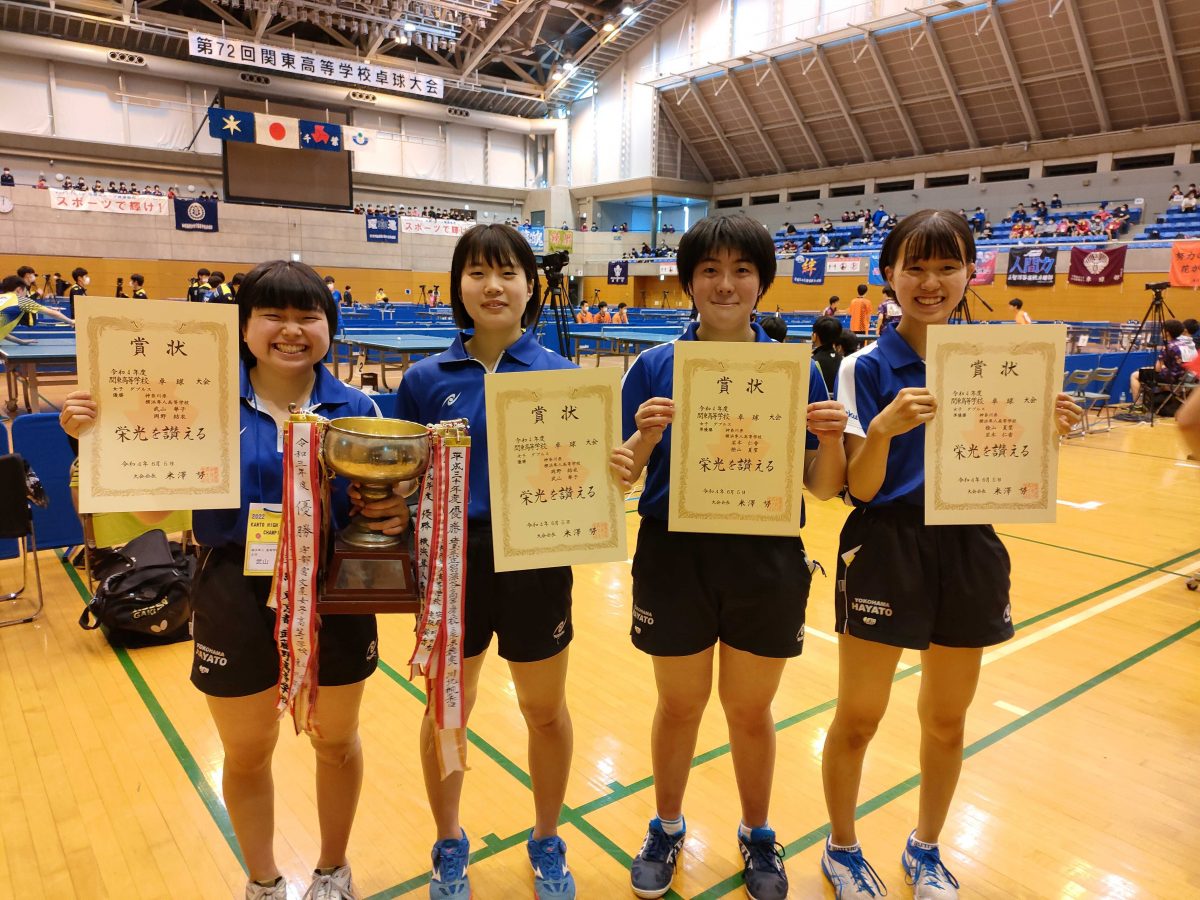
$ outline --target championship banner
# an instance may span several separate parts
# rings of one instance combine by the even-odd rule
[[[1098,249],[1089,251],[1076,247],[1071,249],[1070,266],[1068,280],[1070,284],[1098,286],[1123,283],[1127,249],[1125,245],[1109,249]]]
[[[868,284],[872,286],[886,286],[886,281],[882,275],[880,263],[880,254],[877,253],[869,255]]]
[[[607,276],[607,283],[611,285],[624,285],[628,283],[628,279],[629,265],[628,261],[613,261],[608,263]]]
[[[565,229],[545,228],[546,252],[568,251],[569,252],[573,250],[573,232]]]
[[[219,231],[218,210],[218,201],[210,199],[181,199],[177,198],[173,200],[176,230],[213,233]]]
[[[994,250],[977,251],[975,263],[976,271],[970,282],[974,285],[989,285],[994,283],[995,277],[995,271],[998,252]]]
[[[403,216],[400,220],[401,232],[408,234],[433,235],[459,237],[476,225],[476,221],[465,221],[449,219],[435,219],[431,218]]]
[[[370,90],[388,90],[410,95],[441,99],[443,95],[443,79],[391,67],[374,65],[248,41],[189,31],[188,42],[190,56],[242,67],[249,67],[325,80]]]
[[[1006,284],[1010,286],[1053,286],[1056,279],[1056,270],[1057,250],[1052,248],[1047,249],[1037,248],[1013,248],[1009,250],[1009,255]]]
[[[795,284],[818,285],[823,284],[825,280],[826,262],[826,255],[816,255],[798,254],[794,257],[793,266],[792,280]]]
[[[103,212],[139,215],[167,215],[169,199],[165,197],[127,194],[97,194],[59,189],[50,189],[45,192],[52,208],[59,210],[90,212]]]
[[[545,231],[543,227],[529,226],[519,226],[517,229],[521,235],[525,238],[531,249],[535,253],[543,253],[545,250]]]
[[[851,275],[861,274],[864,261],[863,257],[839,256],[829,256],[826,263],[826,274]]]
[[[366,237],[368,242],[398,243],[399,226],[398,217],[392,216],[366,215]]]
[[[1172,244],[1171,253],[1170,284],[1175,287],[1200,287],[1200,241],[1177,241]]]

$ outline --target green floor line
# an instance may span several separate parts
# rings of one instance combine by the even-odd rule
[[[966,760],[1061,707],[1126,670],[1200,630],[1199,620],[1114,665],[965,747],[962,757]],[[861,818],[879,809],[917,787],[921,781],[919,775],[915,775],[857,806],[855,818]],[[693,900],[715,900],[743,887],[742,875],[738,874],[726,879],[697,895]],[[827,823],[785,847],[785,853],[793,856],[810,848],[829,834],[831,826]]]
[[[113,652],[172,751],[242,869],[247,871],[233,828],[225,807],[216,790],[205,777],[200,767],[125,648],[112,647]],[[85,604],[91,596],[75,568],[62,554],[56,554]]]

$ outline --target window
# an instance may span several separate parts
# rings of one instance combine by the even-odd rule
[[[844,185],[831,188],[829,196],[834,197],[860,196],[865,195],[865,185],[861,184],[857,185]]]
[[[915,180],[902,180],[904,181],[881,182],[876,182],[876,190],[881,193],[903,191],[910,191],[914,189],[915,184]]]
[[[716,208],[720,209],[741,207],[744,205],[742,197],[734,197],[730,198],[724,198],[716,200]]]
[[[1166,153],[1118,158],[1113,159],[1113,171],[1121,171],[1136,169],[1162,167],[1169,167],[1174,165],[1174,153]]]
[[[765,205],[778,203],[780,198],[778,194],[766,194],[762,195],[752,195],[750,199],[750,205]]]
[[[969,173],[958,173],[954,174],[935,176],[930,176],[925,179],[925,187],[930,188],[967,185],[970,181]]]
[[[787,194],[787,199],[789,202],[798,201],[803,201],[820,199],[821,193],[819,189],[814,190],[810,190],[792,191]]]
[[[1098,165],[1096,160],[1044,165],[1043,172],[1043,177],[1055,177],[1097,173]]]
[[[981,183],[987,183],[1022,180],[1028,180],[1030,171],[1027,167],[1020,169],[1011,169],[987,171],[981,174]]]

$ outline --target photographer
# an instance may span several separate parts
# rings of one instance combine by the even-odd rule
[[[1163,336],[1165,343],[1155,364],[1158,384],[1175,384],[1182,380],[1186,374],[1185,365],[1196,358],[1197,352],[1195,345],[1190,336],[1185,338],[1183,325],[1179,320],[1171,319],[1163,322]],[[1147,413],[1147,407],[1154,405],[1151,397],[1144,398],[1141,393],[1140,371],[1134,371],[1130,377],[1130,394],[1136,404],[1130,409],[1133,414]]]

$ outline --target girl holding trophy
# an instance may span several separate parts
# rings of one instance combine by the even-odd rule
[[[283,487],[283,434],[292,406],[328,418],[380,415],[372,399],[334,378],[322,364],[337,324],[337,307],[319,275],[302,263],[275,261],[260,264],[247,276],[238,295],[241,365],[241,506],[235,509],[194,511],[194,533],[204,549],[193,592],[193,683],[205,694],[223,746],[222,792],[250,878],[245,891],[246,900],[286,900],[288,887],[273,859],[274,797],[271,762],[279,731],[280,654],[277,646],[275,610],[267,606],[273,579],[244,575],[250,509],[281,504]],[[308,734],[316,754],[316,791],[322,845],[307,898],[346,900],[355,896],[346,851],[363,778],[363,759],[358,734],[358,714],[365,680],[377,667],[378,645],[374,615],[328,616],[319,627],[320,730]],[[396,496],[361,507],[371,529],[397,535],[407,526],[408,512],[403,497]],[[76,438],[95,422],[97,405],[85,390],[68,395],[59,418],[67,433]],[[333,481],[332,506],[334,524],[344,524],[352,501],[345,479]]]

